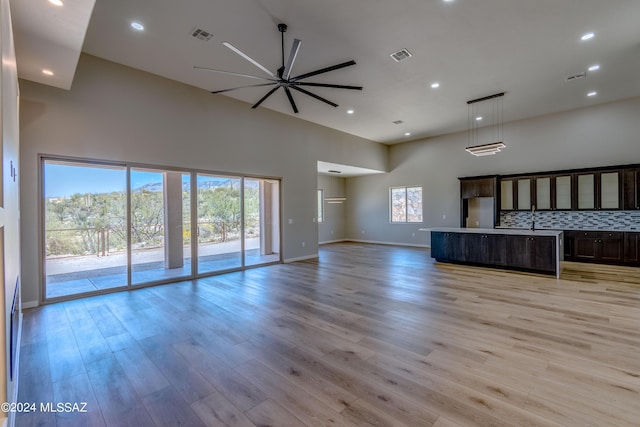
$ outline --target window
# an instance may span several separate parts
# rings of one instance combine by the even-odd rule
[[[390,188],[390,209],[391,223],[418,223],[422,222],[422,187],[418,186],[414,186],[412,187],[394,187]]]
[[[317,193],[317,213],[318,223],[322,223],[324,221],[323,208],[323,190],[318,188]]]

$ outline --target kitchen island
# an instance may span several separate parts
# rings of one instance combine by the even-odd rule
[[[431,256],[440,262],[449,262],[538,272],[554,275],[559,278],[564,254],[562,246],[563,242],[563,232],[554,230],[496,229],[466,228],[446,228],[427,228],[419,230],[431,232]]]

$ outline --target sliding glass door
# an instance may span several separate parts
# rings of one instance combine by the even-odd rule
[[[242,267],[242,257],[241,220],[242,216],[241,195],[241,178],[203,174],[197,174],[197,239],[198,263],[197,268],[199,274],[235,269]]]
[[[244,203],[245,221],[244,231],[245,265],[250,266],[279,261],[279,217],[279,181],[251,178],[244,178]]]
[[[44,263],[45,297],[50,298],[61,297],[100,290],[127,286],[127,227],[126,168],[121,166],[90,164],[62,161],[46,160],[43,165]]]
[[[42,157],[43,219],[44,299],[55,299],[119,288],[174,281],[280,261],[280,180],[202,173],[192,171],[113,164],[104,162],[57,159]]]
[[[130,174],[131,247],[131,283],[135,285],[191,275],[190,226],[190,174],[177,171],[132,168]]]

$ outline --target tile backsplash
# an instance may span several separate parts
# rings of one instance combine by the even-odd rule
[[[617,230],[640,231],[640,211],[535,211],[535,226],[538,230],[546,228],[550,229],[567,230],[575,229],[582,230]],[[511,228],[529,228],[531,225],[531,211],[500,211],[500,227]]]

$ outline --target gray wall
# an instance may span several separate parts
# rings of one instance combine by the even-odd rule
[[[390,173],[347,179],[347,195],[350,209],[347,218],[347,238],[371,241],[407,244],[430,244],[427,233],[416,231],[422,227],[445,226],[459,226],[460,205],[458,177],[492,174],[506,174],[636,163],[640,163],[640,97],[622,101],[509,123],[504,125],[504,138],[507,148],[495,156],[475,157],[464,151],[467,141],[467,132],[453,134],[391,146],[390,151]],[[388,216],[389,186],[423,185],[424,224],[403,225],[390,224]]]
[[[2,138],[0,149],[2,159],[0,165],[0,281],[2,288],[0,295],[0,332],[0,391],[0,402],[15,402],[17,387],[15,375],[11,380],[10,369],[10,326],[11,310],[21,269],[20,250],[20,216],[19,193],[22,170],[20,166],[19,149],[18,104],[18,83],[9,0],[1,0],[0,5],[0,48],[2,59],[0,71],[1,80],[0,131]],[[7,412],[0,412],[0,424],[6,422]],[[9,414],[9,426],[15,416],[15,411]],[[17,292],[17,309],[20,313],[19,291]],[[18,337],[18,346],[15,352],[19,356],[20,342]]]
[[[283,259],[288,260],[317,256],[318,231],[316,217],[317,160],[383,170],[388,168],[388,147],[264,109],[253,109],[247,104],[107,61],[82,54],[71,91],[66,91],[21,80],[22,195],[22,242],[24,301],[32,304],[40,300],[38,201],[39,153],[95,159],[122,161],[282,178],[283,222]]]
[[[349,208],[349,199],[342,203],[338,204],[324,202],[324,221],[318,224],[318,238],[320,243],[324,243],[342,240],[346,239],[346,215]],[[343,178],[325,175],[318,175],[318,189],[324,189],[324,197],[344,197],[346,194],[346,180]]]

